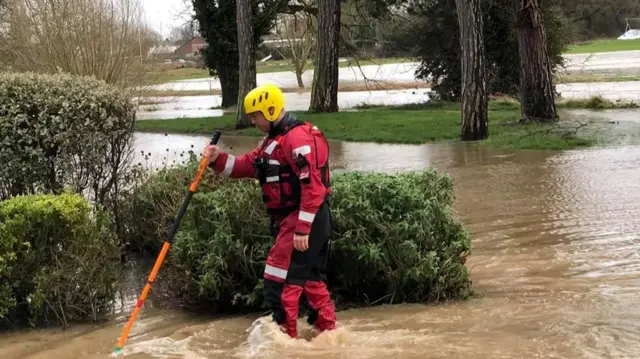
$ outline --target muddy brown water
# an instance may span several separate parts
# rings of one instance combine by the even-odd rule
[[[137,320],[124,351],[126,358],[535,358],[640,358],[640,312],[637,308],[640,287],[640,146],[627,146],[558,152],[493,150],[471,145],[446,145],[404,146],[332,142],[331,160],[337,170],[370,170],[401,171],[432,166],[448,172],[454,180],[457,211],[472,236],[473,253],[468,262],[478,297],[467,301],[437,305],[401,304],[339,312],[339,329],[310,340],[289,340],[267,320],[252,316],[212,319],[190,316],[182,312],[161,310],[147,303]],[[136,288],[128,293],[124,306],[113,321],[100,326],[78,325],[66,331],[46,329],[3,334],[0,340],[0,358],[108,358],[139,293]],[[169,163],[192,144],[198,152],[209,139],[205,136],[172,136],[137,134],[136,143],[153,157],[168,157]],[[258,139],[222,137],[221,144],[236,153],[244,151],[257,143]],[[308,326],[300,321],[303,337],[309,338]]]

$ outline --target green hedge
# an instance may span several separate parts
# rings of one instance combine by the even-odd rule
[[[0,72],[0,164],[0,200],[23,194],[60,193],[67,188],[87,196],[92,200],[108,209],[118,224],[118,205],[123,188],[132,181],[135,171],[131,161],[135,120],[135,107],[128,97],[120,89],[93,78],[63,74],[7,73]]]
[[[419,302],[467,297],[471,292],[469,274],[464,262],[470,251],[470,238],[452,212],[452,182],[448,176],[429,169],[424,171],[397,175],[352,173],[334,175],[331,203],[335,222],[332,250],[330,256],[329,285],[341,305],[364,305],[376,302]],[[262,304],[261,279],[265,258],[273,240],[268,231],[268,220],[261,201],[260,189],[254,180],[228,180],[209,175],[194,196],[172,246],[158,283],[192,305],[204,305],[222,310],[257,309]],[[137,220],[133,232],[146,234],[131,241],[156,253],[181,201],[195,168],[193,164],[161,171],[140,187],[132,201]]]
[[[115,285],[120,265],[120,256],[115,233],[111,229],[110,217],[103,211],[93,209],[85,199],[75,194],[65,193],[60,195],[37,195],[19,196],[0,202],[0,291],[0,318],[16,324],[29,322],[33,325],[50,322],[62,324],[80,320],[100,320],[112,307],[116,291]]]

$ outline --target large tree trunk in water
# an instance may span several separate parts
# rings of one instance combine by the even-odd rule
[[[461,113],[462,117],[461,138],[464,141],[482,140],[488,138],[488,103],[486,77],[486,53],[483,36],[483,23],[480,0],[456,0],[456,5],[460,30],[461,64],[462,85],[461,90]]]
[[[237,12],[238,56],[239,54],[239,87],[237,105],[237,112],[236,129],[242,129],[250,126],[249,120],[244,112],[243,101],[247,93],[256,87],[256,65],[253,36],[252,15],[249,0],[236,0]]]
[[[552,82],[552,71],[547,48],[547,41],[538,0],[518,0],[516,12],[517,20],[517,38],[519,50],[520,72],[520,91],[521,109],[523,120],[542,122],[553,122],[557,121],[555,98]]]
[[[227,108],[236,105],[238,100],[239,84],[238,76],[237,63],[226,66],[219,66],[219,69],[217,71],[221,86],[222,99],[221,108]]]
[[[318,9],[318,24],[316,60],[314,66],[314,74],[309,112],[338,112],[338,107],[337,97],[338,91],[338,61],[339,51],[340,17],[341,9],[340,0],[319,0]]]

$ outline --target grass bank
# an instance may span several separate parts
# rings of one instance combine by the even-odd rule
[[[459,103],[438,102],[430,104],[409,105],[392,108],[362,108],[358,111],[342,112],[331,114],[316,114],[301,112],[295,112],[299,117],[314,123],[324,132],[329,139],[350,141],[415,144],[446,141],[458,141],[460,132],[460,118]],[[590,146],[596,142],[591,138],[579,136],[578,128],[583,128],[575,123],[563,123],[551,125],[527,124],[519,124],[520,107],[517,102],[509,100],[496,100],[489,103],[489,138],[480,144],[498,148],[541,149],[557,150]],[[233,114],[220,117],[207,118],[137,121],[136,130],[146,132],[173,133],[210,134],[217,129],[228,135],[261,136],[260,132],[253,128],[238,130],[233,130],[235,118]]]
[[[640,39],[630,40],[606,39],[599,39],[590,41],[572,44],[567,47],[566,54],[575,54],[594,53],[603,52],[626,51],[640,50]]]

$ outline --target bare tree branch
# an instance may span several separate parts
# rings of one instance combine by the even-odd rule
[[[2,0],[6,5],[0,50],[0,64],[17,71],[53,72],[63,72],[81,75],[93,76],[109,83],[128,87],[138,85],[149,59],[149,51],[155,40],[153,31],[142,22],[142,7],[137,0]]]
[[[288,60],[293,68],[300,88],[305,86],[301,75],[307,70],[306,66],[309,60],[313,58],[316,45],[317,24],[315,18],[306,12],[302,12],[294,14],[287,14],[281,17],[280,23],[276,27],[276,33],[280,40],[280,46],[275,46],[275,50],[284,58]]]

